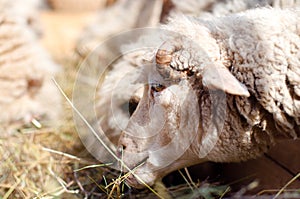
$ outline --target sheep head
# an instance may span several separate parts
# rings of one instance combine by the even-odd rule
[[[126,165],[135,171],[128,179],[128,183],[136,187],[142,187],[141,180],[150,185],[157,179],[162,177],[171,171],[205,161],[210,160],[207,156],[214,147],[214,143],[218,142],[218,136],[216,132],[222,131],[222,122],[217,121],[223,119],[226,111],[225,93],[233,95],[245,96],[249,96],[249,92],[245,86],[239,82],[219,60],[211,58],[207,53],[196,45],[182,38],[178,38],[175,40],[168,41],[162,44],[156,53],[155,59],[155,63],[144,68],[144,74],[143,76],[146,81],[143,95],[131,117],[127,126],[122,133],[119,142],[119,149],[120,155]],[[216,53],[220,51],[216,48]],[[216,113],[216,116],[211,116]]]

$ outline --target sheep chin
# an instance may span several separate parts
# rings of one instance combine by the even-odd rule
[[[130,174],[126,179],[126,183],[131,186],[135,188],[140,189],[145,187],[145,185],[152,186],[158,178],[157,173],[150,172],[145,172],[144,168],[143,170],[142,170],[138,168],[134,171],[134,174]],[[141,180],[143,181],[140,181]]]

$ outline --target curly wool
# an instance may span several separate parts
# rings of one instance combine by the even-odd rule
[[[51,79],[59,71],[59,67],[53,62],[43,48],[39,45],[35,35],[28,27],[26,24],[19,22],[18,18],[2,14],[0,17],[0,99],[0,109],[5,111],[0,112],[0,123],[4,126],[8,126],[8,127],[17,123],[23,124],[29,122],[32,118],[48,120],[53,120],[58,119],[61,107],[60,100],[60,95],[57,89]]]
[[[297,138],[300,134],[299,122],[300,106],[299,100],[300,94],[299,90],[300,74],[299,66],[300,64],[300,58],[298,50],[300,46],[299,29],[299,13],[294,10],[266,9],[257,9],[238,14],[226,16],[221,18],[213,18],[205,20],[193,18],[188,18],[180,16],[172,20],[166,28],[183,34],[197,43],[206,51],[210,60],[218,61],[224,64],[239,81],[245,85],[251,94],[250,98],[228,95],[228,115],[223,132],[220,135],[218,144],[207,158],[214,161],[237,161],[244,160],[255,157],[266,151],[270,145],[274,144],[274,140],[284,137],[291,138]],[[186,32],[185,29],[192,29],[193,31]],[[203,41],[203,33],[205,36],[205,41]],[[198,66],[204,65],[202,61]],[[233,139],[238,141],[233,143]],[[207,103],[202,106],[208,106]]]

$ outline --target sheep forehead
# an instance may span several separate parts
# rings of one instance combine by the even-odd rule
[[[179,82],[180,83],[170,85],[167,87],[162,91],[158,93],[154,93],[154,99],[155,97],[154,103],[162,105],[164,108],[168,108],[168,111],[166,111],[167,114],[171,114],[175,112],[181,111],[182,107],[186,107],[186,103],[193,103],[197,104],[198,99],[195,92],[189,83],[188,80],[183,80]]]
[[[166,84],[166,82],[162,76],[153,68],[151,69],[153,70],[149,70],[148,73],[148,83],[151,84]]]
[[[175,69],[180,71],[188,69],[195,72],[196,68],[202,69],[202,64],[209,63],[216,61],[220,59],[220,50],[215,38],[211,34],[209,30],[203,25],[195,21],[190,21],[190,19],[186,19],[192,25],[182,26],[180,20],[176,23],[171,22],[168,26],[169,29],[179,33],[180,34],[170,38],[163,44],[159,48],[159,50],[170,52],[172,56],[170,61],[171,67]],[[163,54],[158,57],[162,59]],[[165,53],[168,59],[169,54]]]

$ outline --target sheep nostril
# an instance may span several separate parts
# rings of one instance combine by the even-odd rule
[[[118,157],[121,157],[123,153],[126,148],[126,146],[122,144],[120,144],[117,149],[117,153]]]

